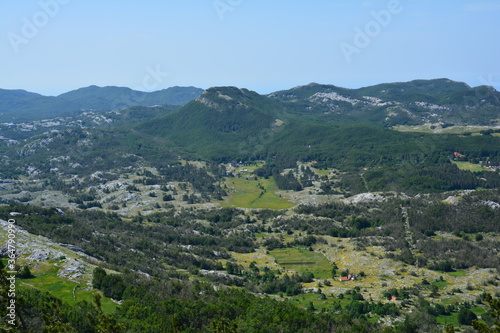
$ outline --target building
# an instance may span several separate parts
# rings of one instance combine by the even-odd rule
[[[342,282],[347,281],[351,281],[355,280],[355,276],[353,275],[347,275],[349,276],[340,277],[340,281]]]

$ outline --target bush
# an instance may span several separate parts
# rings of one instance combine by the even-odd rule
[[[462,308],[461,308],[458,314],[458,320],[461,325],[471,325],[473,321],[477,319],[477,316],[470,310],[464,307]]]
[[[101,289],[103,279],[105,278],[107,274],[106,274],[105,270],[100,267],[96,267],[93,272],[93,278],[92,283],[93,287],[97,289]]]
[[[22,279],[27,279],[32,278],[34,277],[31,272],[28,266],[24,266],[16,276]]]

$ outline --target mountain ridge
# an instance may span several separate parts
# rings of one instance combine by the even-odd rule
[[[45,96],[23,90],[12,90],[0,89],[0,121],[5,122],[15,121],[38,120],[62,116],[72,116],[83,110],[108,111],[133,106],[176,105],[184,105],[202,93],[203,89],[192,87],[174,87],[152,92],[143,92],[124,87],[107,86],[107,87],[90,86],[70,91],[57,96]]]
[[[167,138],[190,151],[203,151],[207,154],[214,155],[222,155],[227,158],[231,156],[246,155],[253,153],[264,138],[284,124],[286,120],[279,117],[284,114],[282,105],[277,101],[271,100],[264,96],[250,90],[233,87],[214,87],[206,90],[197,99],[190,102],[176,112],[154,120],[139,125],[138,129],[143,132]]]
[[[325,118],[330,120],[343,116],[348,116],[357,119],[364,119],[391,127],[397,125],[420,125],[426,123],[450,123],[476,125],[491,125],[500,124],[500,93],[490,86],[471,87],[462,82],[458,82],[447,79],[436,79],[432,80],[415,80],[407,82],[386,83],[355,89],[343,88],[331,85],[325,85],[314,83],[272,93],[266,96],[293,105],[298,109],[307,110],[312,114],[323,114]]]

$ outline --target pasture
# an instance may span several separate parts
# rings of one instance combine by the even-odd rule
[[[294,206],[294,204],[280,197],[276,192],[278,189],[272,177],[268,179],[254,177],[247,174],[240,174],[239,177],[228,178],[226,184],[230,189],[230,194],[228,199],[221,203],[221,205],[226,207],[249,208],[283,209],[286,209]]]
[[[312,272],[315,278],[322,279],[331,278],[332,266],[325,256],[319,253],[305,249],[295,248],[284,248],[282,249],[277,249],[270,251],[270,255],[274,257],[276,261],[283,269],[292,270],[301,273]]]

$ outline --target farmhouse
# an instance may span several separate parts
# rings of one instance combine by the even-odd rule
[[[349,276],[340,277],[340,281],[342,282],[347,281],[351,281],[355,280],[355,276],[353,275],[347,275]]]

